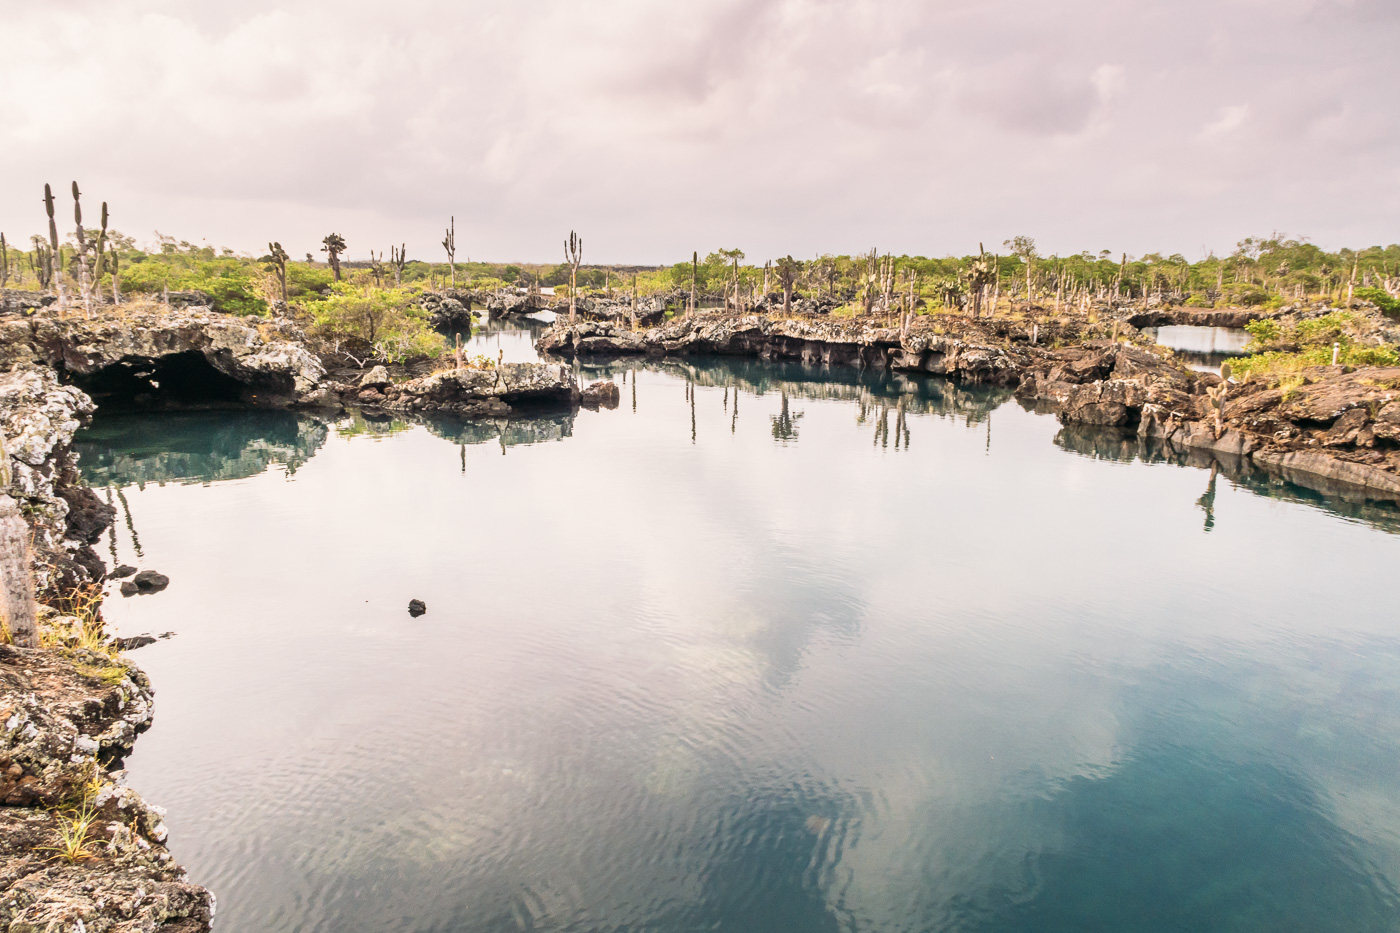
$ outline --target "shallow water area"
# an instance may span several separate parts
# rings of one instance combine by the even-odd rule
[[[1245,347],[1251,339],[1249,334],[1244,328],[1212,327],[1193,325],[1170,325],[1157,328],[1145,328],[1144,333],[1151,337],[1159,344],[1177,352],[1191,369],[1204,372],[1217,372],[1222,363],[1235,356],[1243,355]]]
[[[1145,931],[1395,931],[1400,873],[1400,645],[1389,582],[1400,554],[1393,509],[1329,500],[1271,480],[1165,463],[1117,433],[1068,430],[996,390],[793,365],[717,360],[580,365],[581,380],[618,379],[621,407],[526,421],[456,422],[218,412],[100,417],[79,445],[85,476],[120,509],[108,556],[170,575],[165,593],[107,601],[120,634],[176,633],[132,655],[157,685],[156,723],[130,758],[131,784],[168,811],[172,852],[219,897],[218,929],[242,931],[750,930]],[[501,323],[472,338],[470,352],[528,359],[530,334]],[[409,599],[425,600],[427,615],[409,618]]]

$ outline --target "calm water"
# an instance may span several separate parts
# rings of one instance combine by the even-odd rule
[[[626,377],[620,409],[524,422],[319,421],[275,413],[102,418],[81,447],[92,484],[122,486],[115,555],[172,576],[166,593],[108,602],[121,633],[176,633],[134,655],[158,686],[156,722],[129,762],[133,785],[168,810],[175,854],[219,895],[221,931],[1025,931],[1394,931],[1400,927],[1400,641],[1394,603],[1395,511],[1151,459],[1117,435],[1066,431],[997,393],[740,363],[632,365],[584,368],[582,378]],[[529,338],[506,332],[477,338],[523,354]],[[419,620],[404,611],[415,596],[430,608]]]
[[[1186,363],[1189,368],[1199,371],[1217,372],[1221,364],[1232,357],[1241,355],[1251,338],[1247,331],[1242,328],[1212,327],[1193,325],[1171,325],[1158,328],[1147,328],[1144,332],[1150,335],[1160,344],[1174,350]]]

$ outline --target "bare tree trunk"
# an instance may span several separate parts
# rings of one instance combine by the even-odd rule
[[[20,647],[35,648],[39,646],[36,624],[37,607],[35,603],[30,565],[31,560],[29,529],[21,515],[17,503],[7,494],[0,493],[0,597],[4,600],[0,607],[13,644]],[[3,479],[8,480],[9,467],[7,454]]]

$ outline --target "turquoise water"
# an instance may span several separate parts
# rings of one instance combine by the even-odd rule
[[[175,633],[133,655],[157,684],[156,722],[129,762],[132,785],[169,812],[172,851],[219,899],[218,929],[232,931],[1177,931],[1386,931],[1400,929],[1400,648],[1393,583],[1400,550],[1393,509],[1323,497],[1267,479],[1164,462],[1117,435],[1068,431],[998,392],[739,362],[588,366],[581,377],[625,379],[620,408],[523,422],[322,421],[275,413],[101,417],[79,447],[87,473],[123,510],[111,546],[119,559],[171,575],[165,593],[107,601],[120,633]],[[408,599],[425,599],[428,615],[409,618]],[[523,352],[524,336],[487,335]]]

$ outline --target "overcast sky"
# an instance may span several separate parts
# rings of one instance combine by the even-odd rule
[[[660,263],[735,245],[754,258],[864,250],[957,255],[1025,233],[1048,251],[1226,252],[1243,236],[1280,231],[1331,246],[1400,242],[1400,0],[476,0],[191,3],[186,0],[0,0],[0,81],[8,90],[0,122],[0,228],[13,240],[43,230],[42,185],[79,179],[87,200],[110,202],[113,227],[149,242],[154,231],[259,253],[273,237],[301,256],[333,229],[347,238],[351,260],[406,240],[411,258],[441,258],[442,229],[455,213],[460,258],[558,262],[570,228],[584,236],[584,262]]]

